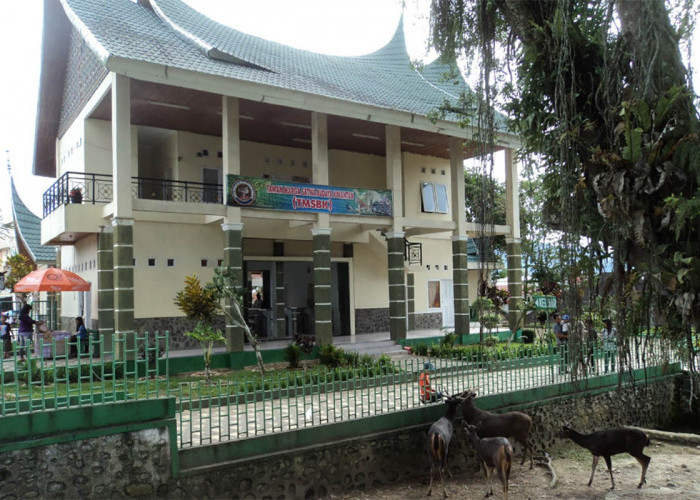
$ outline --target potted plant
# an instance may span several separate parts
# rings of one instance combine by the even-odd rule
[[[82,203],[83,196],[82,191],[80,187],[75,187],[70,190],[69,195],[71,203]]]

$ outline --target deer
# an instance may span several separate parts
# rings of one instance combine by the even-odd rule
[[[464,418],[468,424],[478,427],[478,431],[481,438],[496,437],[512,438],[523,446],[523,457],[521,462],[523,466],[528,452],[530,456],[530,469],[533,469],[533,449],[529,439],[530,432],[532,425],[532,418],[525,413],[516,411],[507,412],[502,414],[496,414],[477,408],[474,404],[474,399],[477,395],[476,390],[463,392],[461,408]]]
[[[431,496],[434,474],[435,470],[437,469],[443,489],[443,494],[446,499],[448,496],[444,483],[444,477],[450,442],[454,432],[454,422],[458,407],[462,400],[461,395],[449,395],[444,401],[447,406],[446,414],[431,425],[428,432],[427,447],[427,451],[431,464],[429,489],[427,495]]]
[[[491,437],[479,438],[477,432],[477,427],[464,422],[464,427],[473,447],[474,447],[478,454],[482,470],[487,483],[487,490],[486,497],[493,495],[493,488],[492,483],[493,471],[496,470],[503,487],[503,495],[505,500],[508,500],[508,484],[514,451],[512,446],[508,439],[504,437]]]
[[[592,472],[587,486],[591,487],[596,467],[601,456],[605,459],[612,485],[611,490],[615,488],[611,465],[611,456],[622,453],[628,453],[638,461],[642,467],[642,475],[637,488],[641,488],[646,481],[645,476],[651,458],[643,453],[644,447],[651,443],[646,433],[639,429],[624,427],[598,431],[588,434],[582,434],[574,430],[569,424],[565,424],[556,437],[569,438],[577,444],[589,450],[593,454]]]

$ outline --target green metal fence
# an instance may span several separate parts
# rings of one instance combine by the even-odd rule
[[[310,371],[303,375],[296,374],[276,375],[268,378],[209,384],[203,381],[180,384],[175,393],[178,430],[178,447],[183,448],[216,443],[360,418],[418,407],[425,404],[421,400],[417,380],[426,362],[432,366],[429,372],[432,387],[448,394],[458,393],[468,388],[478,388],[480,394],[495,394],[529,389],[616,373],[625,370],[667,365],[675,360],[656,340],[619,350],[623,355],[593,347],[580,350],[543,346],[514,355],[503,352],[476,351],[470,355],[450,358],[411,358],[387,367],[372,370],[355,368],[334,370],[323,373]]]
[[[131,399],[145,399],[164,396],[168,391],[168,334],[152,334],[144,333],[115,338],[107,350],[103,339],[92,338],[86,342],[72,342],[68,339],[46,342],[35,333],[35,342],[24,348],[14,341],[10,356],[3,359],[0,365],[0,415],[39,411],[49,409],[99,404]],[[75,358],[70,354],[75,351]]]

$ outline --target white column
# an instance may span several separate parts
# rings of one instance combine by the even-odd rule
[[[450,155],[451,189],[451,207],[452,217],[456,225],[453,235],[456,236],[466,235],[465,195],[464,178],[464,168],[463,139],[454,137],[450,137],[449,141]]]
[[[329,185],[329,179],[328,142],[327,115],[322,113],[312,112],[311,117],[312,162],[312,183],[322,185]],[[329,214],[318,213],[317,227],[322,228],[328,228],[330,225],[330,218]]]
[[[113,216],[120,218],[133,218],[132,208],[131,181],[132,174],[131,151],[130,96],[130,78],[112,73],[111,105],[112,109],[112,148],[113,202],[114,209]]]
[[[512,149],[505,149],[506,206],[506,222],[510,227],[510,237],[515,238],[520,238],[519,195],[519,181],[517,165],[514,161],[514,153]]]
[[[386,137],[386,179],[387,189],[392,190],[393,216],[394,223],[393,226],[394,231],[403,232],[403,224],[402,220],[404,215],[403,208],[403,186],[402,165],[401,150],[400,127],[387,124],[385,133]]]
[[[227,199],[228,179],[228,175],[240,175],[241,169],[240,132],[239,99],[232,97],[222,96],[222,140],[223,170],[222,175],[224,190],[224,204]],[[241,223],[241,211],[240,207],[227,207],[227,214],[226,221],[233,223]]]

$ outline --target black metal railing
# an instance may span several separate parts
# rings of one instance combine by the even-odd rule
[[[112,176],[107,174],[90,174],[75,172],[66,172],[43,194],[43,217],[47,216],[61,206],[71,203],[105,204],[113,201],[113,191]],[[197,203],[209,203],[220,204],[224,202],[222,185],[151,178],[132,177],[131,196],[143,199]]]
[[[141,199],[146,199],[198,203],[206,203],[223,204],[223,186],[220,184],[211,184],[195,182],[136,177],[132,179],[132,195],[136,196]]]
[[[70,203],[109,203],[112,199],[112,176],[105,174],[89,174],[74,172],[68,172],[63,175],[51,186],[46,191],[43,195],[43,216],[45,217],[61,206]]]

